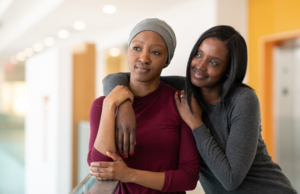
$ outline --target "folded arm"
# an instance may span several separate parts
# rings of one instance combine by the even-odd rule
[[[98,152],[105,155],[107,151],[114,153],[116,153],[115,138],[115,112],[116,108],[126,100],[130,100],[130,102],[133,102],[133,95],[127,87],[123,86],[117,86],[106,98],[102,97],[99,98],[94,101],[91,107],[90,116],[90,124],[91,132],[90,136],[89,149],[88,161],[89,165],[94,159],[99,160],[105,159],[98,154]]]
[[[196,148],[195,141],[189,127],[184,123],[180,134],[180,144],[179,153],[178,170],[167,170],[163,172],[154,172],[128,168],[121,157],[115,154],[107,153],[107,156],[115,162],[92,162],[90,169],[91,169],[92,175],[99,180],[118,180],[122,182],[129,182],[138,184],[146,187],[165,192],[175,192],[182,191],[191,190],[195,189],[197,182],[199,178],[200,158]]]
[[[93,102],[90,113],[90,121],[91,131],[89,147],[88,159],[88,163],[90,166],[91,174],[100,180],[118,180],[122,182],[130,182],[138,184],[152,189],[161,190],[164,184],[165,180],[165,172],[154,172],[138,170],[127,167],[127,166],[120,156],[119,157],[116,153],[114,124],[115,122],[115,108],[121,103],[116,103],[107,97],[106,100],[104,97],[100,97]]]

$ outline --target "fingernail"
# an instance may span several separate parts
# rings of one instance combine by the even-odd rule
[[[130,155],[133,155],[133,152],[130,152]]]
[[[91,170],[90,173],[91,174],[93,174]]]
[[[120,156],[122,156],[123,155],[120,151]]]
[[[127,155],[124,155],[124,159],[128,158],[127,157]]]

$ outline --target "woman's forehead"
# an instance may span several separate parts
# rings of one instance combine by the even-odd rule
[[[167,49],[166,43],[165,42],[161,36],[157,33],[152,31],[143,31],[139,33],[132,39],[131,43],[138,42],[144,44],[149,44],[153,45],[160,46],[165,49]]]
[[[223,57],[227,57],[228,51],[227,47],[223,44],[225,43],[219,40],[220,39],[212,38],[206,38],[201,44],[199,47],[199,49],[213,55],[218,55]]]

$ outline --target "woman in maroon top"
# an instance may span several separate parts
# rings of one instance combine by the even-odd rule
[[[200,159],[191,130],[181,118],[176,106],[174,95],[177,90],[167,85],[159,80],[162,69],[168,66],[173,56],[176,45],[176,39],[173,30],[163,21],[156,19],[146,19],[135,26],[131,33],[129,38],[128,61],[129,68],[131,73],[129,87],[122,86],[118,86],[106,97],[100,97],[93,102],[90,113],[90,119],[91,133],[89,146],[88,161],[91,170],[91,174],[98,180],[117,180],[122,181],[116,193],[157,193],[166,192],[185,193],[186,190],[193,190],[196,186],[199,177]],[[128,99],[132,103],[133,109],[136,116],[137,127],[136,134],[136,143],[135,150],[128,155],[124,154],[122,159],[122,153],[118,153],[116,149],[115,139],[123,139],[123,137],[116,137],[115,128],[115,118],[116,108]]]

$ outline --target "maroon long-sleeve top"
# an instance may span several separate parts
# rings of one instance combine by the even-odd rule
[[[200,159],[191,130],[181,118],[175,103],[174,96],[176,90],[165,83],[161,82],[158,88],[144,97],[134,97],[133,109],[135,113],[137,122],[136,139],[136,143],[134,155],[124,160],[128,167],[143,170],[155,172],[165,172],[165,180],[164,185],[161,191],[154,190],[134,183],[121,183],[116,193],[145,193],[149,194],[156,193],[169,193],[167,192],[183,193],[187,190],[193,190],[196,186],[199,177]],[[112,161],[110,158],[102,154],[94,148],[94,144],[98,131],[102,110],[103,101],[105,97],[99,97],[92,104],[90,112],[90,126],[91,130],[89,146],[88,161],[89,166],[93,161]]]

